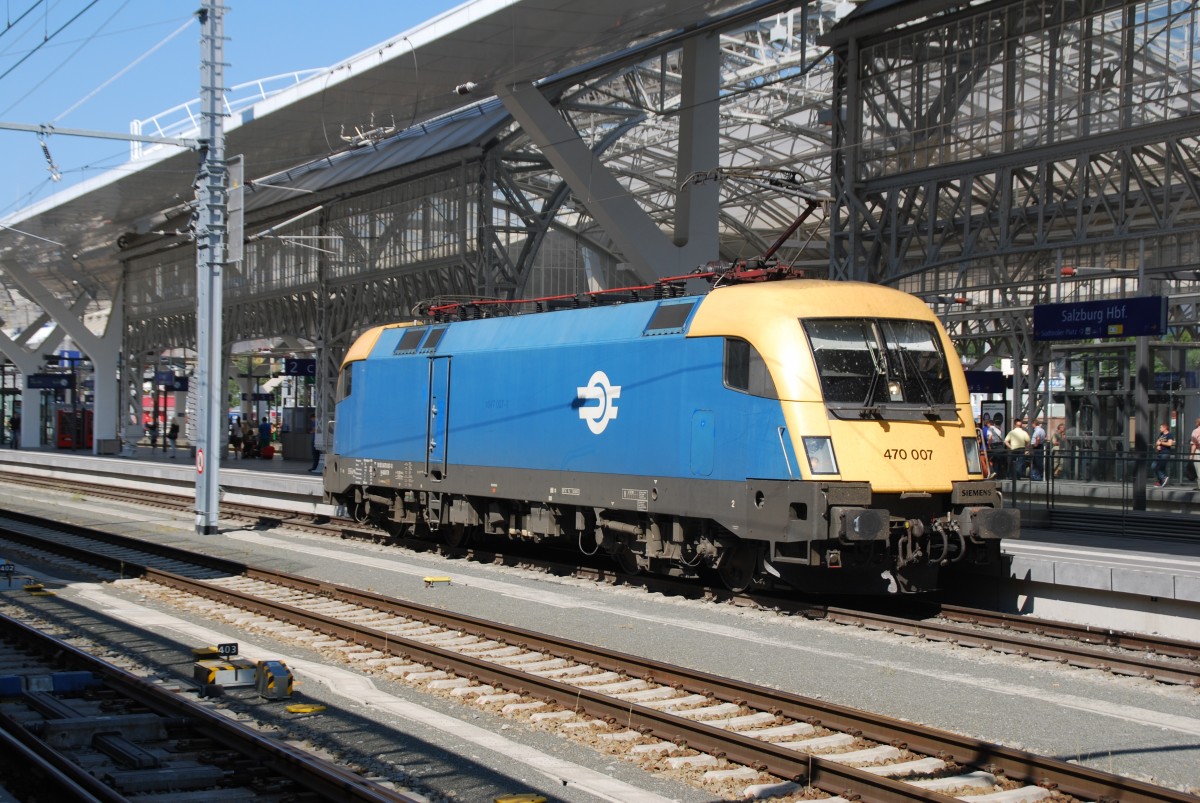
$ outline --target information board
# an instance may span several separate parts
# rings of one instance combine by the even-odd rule
[[[285,358],[284,363],[284,374],[288,376],[315,376],[316,364],[316,359],[296,358]]]
[[[31,389],[56,390],[74,388],[75,383],[73,375],[64,373],[60,374],[49,374],[42,373],[38,374],[31,374],[26,376],[26,388]]]
[[[173,371],[167,370],[165,371],[155,371],[155,377],[154,381],[156,385],[164,387],[165,390],[175,392],[186,392],[189,388],[189,381],[187,376],[178,376]]]
[[[966,370],[965,374],[969,393],[1004,394],[1011,383],[1008,377],[997,371],[984,371]]]
[[[1160,295],[1131,298],[1084,302],[1035,305],[1033,309],[1034,338],[1039,341],[1092,339],[1097,338],[1118,338],[1138,336],[1160,336],[1166,332],[1167,312],[1166,298]]]

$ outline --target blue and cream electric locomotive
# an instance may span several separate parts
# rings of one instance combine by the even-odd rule
[[[444,323],[406,323],[374,328],[362,335],[345,356],[338,383],[334,440],[325,471],[326,498],[385,529],[436,535],[455,545],[468,536],[568,540],[584,551],[606,550],[626,568],[688,577],[712,569],[732,589],[781,583],[806,591],[858,593],[923,591],[936,588],[940,568],[957,561],[983,563],[998,560],[1000,538],[1017,536],[1017,513],[1003,507],[996,483],[985,480],[963,372],[947,335],[923,301],[878,285],[809,280],[721,286],[706,295]]]

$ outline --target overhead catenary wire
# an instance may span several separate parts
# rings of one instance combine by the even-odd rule
[[[58,122],[72,112],[94,97],[115,81],[120,78],[191,26],[195,21],[195,16],[189,16],[186,22],[136,58],[85,96],[55,117],[51,122]]]
[[[126,0],[90,34],[67,44],[77,43],[78,47],[66,57],[62,59],[23,95],[12,102],[1,114],[9,112],[36,92],[60,70],[66,66],[85,46],[95,41],[130,4],[131,0]],[[104,89],[186,30],[195,20],[194,15],[188,15],[184,23],[146,51],[130,64],[57,116],[52,122],[57,122],[93,98]],[[6,212],[25,203],[43,189],[61,180],[62,174],[74,172],[85,172],[90,169],[97,169],[97,165],[89,165],[64,171],[56,165],[46,152],[47,144],[44,139],[39,138],[50,172],[50,177],[12,204],[5,207],[2,211]],[[9,23],[10,28],[30,14],[42,0],[38,1],[13,22]],[[94,2],[73,17],[71,21],[56,30],[55,35],[61,32],[91,6]],[[103,158],[99,162],[122,158],[125,153],[119,152]],[[159,26],[163,22],[157,22],[140,28]],[[27,57],[37,50],[35,48],[24,55]]]
[[[47,32],[44,37],[43,41],[29,51],[19,60],[0,75],[0,80],[2,80],[10,74],[44,46],[51,41],[60,33],[68,27],[99,2],[99,0],[92,0],[87,5],[52,33]]]
[[[278,230],[324,209],[325,204],[320,204],[283,221],[275,224],[262,231],[247,238],[250,241],[252,241],[273,235]]]
[[[0,223],[0,229],[12,231],[20,235],[29,237],[49,243],[58,246],[65,247],[65,244],[39,235]]]
[[[96,39],[99,33],[105,29],[124,9],[131,0],[126,0],[123,4],[112,13],[95,31],[79,42],[78,47],[49,70],[32,86],[22,95],[6,107],[1,113],[6,114],[32,95],[77,56],[85,46]]]
[[[6,6],[6,25],[3,31],[0,31],[0,37],[4,36],[17,25],[27,16],[35,10],[39,6],[46,0],[36,0],[33,4],[14,21],[11,18],[11,14]]]

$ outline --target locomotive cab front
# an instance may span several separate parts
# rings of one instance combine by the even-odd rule
[[[1017,512],[1003,507],[997,484],[984,478],[965,379],[948,338],[926,304],[904,293],[872,285],[855,285],[856,309],[846,309],[846,283],[802,282],[755,295],[756,316],[722,316],[716,304],[694,322],[689,336],[720,333],[749,345],[749,365],[760,364],[770,377],[757,383],[761,394],[776,398],[783,420],[774,449],[783,448],[787,469],[786,482],[758,476],[746,479],[751,499],[743,521],[732,525],[742,536],[766,540],[762,570],[804,590],[901,592],[937,588],[939,571],[956,563],[989,563],[998,560],[1000,538],[1017,536]],[[758,437],[769,442],[773,433],[761,432]]]

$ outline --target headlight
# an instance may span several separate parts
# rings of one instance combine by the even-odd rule
[[[803,437],[802,440],[808,459],[810,471],[813,475],[819,475],[838,474],[839,472],[831,438],[827,437]]]
[[[963,444],[968,472],[973,474],[982,473],[982,467],[980,457],[979,441],[975,438],[963,437]]]

